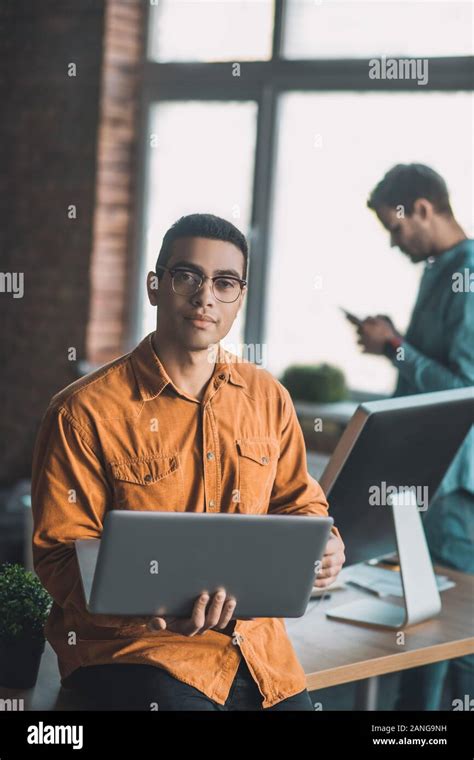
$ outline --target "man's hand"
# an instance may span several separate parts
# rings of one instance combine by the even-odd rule
[[[191,637],[197,634],[203,634],[211,628],[224,629],[232,618],[236,605],[236,599],[231,596],[227,597],[225,589],[218,589],[213,595],[210,601],[209,593],[204,593],[196,599],[191,618],[183,618],[171,616],[160,617],[156,616],[151,618],[148,624],[149,629],[154,632],[164,629]],[[243,619],[252,620],[255,618],[240,618]]]
[[[387,340],[400,339],[401,335],[397,332],[389,318],[380,314],[376,317],[367,317],[357,329],[359,337],[358,344],[363,346],[363,353],[367,353],[379,355],[383,353],[384,347]]]
[[[324,588],[334,583],[345,561],[345,554],[344,552],[345,546],[343,542],[339,537],[332,533],[328,540],[322,560],[320,569],[315,578],[314,587],[319,588]]]

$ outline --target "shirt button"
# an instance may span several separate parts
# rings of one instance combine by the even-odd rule
[[[144,478],[145,482],[149,483],[150,482],[152,481],[152,476],[150,474],[146,474]]]
[[[268,457],[264,456],[261,459],[262,464],[267,465],[269,461]]]
[[[209,503],[209,507],[214,508],[215,506],[215,502],[214,500],[210,500]]]
[[[214,458],[214,453],[211,451],[207,452],[207,456],[206,454],[208,460],[213,460]]]
[[[237,645],[241,644],[244,640],[244,639],[243,635],[237,632],[234,632],[232,636],[232,644],[237,646]]]

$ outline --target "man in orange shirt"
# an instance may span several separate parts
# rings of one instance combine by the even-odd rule
[[[35,446],[32,481],[33,553],[35,570],[54,601],[44,632],[58,656],[62,684],[87,695],[93,709],[184,710],[312,710],[304,673],[286,633],[283,618],[238,618],[238,602],[222,589],[196,600],[191,619],[91,615],[86,608],[74,546],[76,538],[100,538],[105,514],[108,509],[164,510],[264,514],[327,515],[328,504],[318,483],[307,472],[304,440],[288,391],[266,371],[249,362],[239,362],[220,345],[240,310],[245,294],[248,250],[245,238],[230,222],[204,213],[180,218],[165,234],[155,270],[147,278],[149,300],[157,309],[157,328],[132,351],[68,386],[53,397],[42,421]],[[322,588],[334,582],[344,562],[344,544],[334,526],[315,585]]]

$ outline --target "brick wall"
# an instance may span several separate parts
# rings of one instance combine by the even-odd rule
[[[134,272],[134,257],[133,242],[135,217],[134,208],[139,109],[138,104],[145,44],[144,25],[144,4],[139,0],[109,0],[106,7],[105,30],[105,46],[98,148],[98,165],[91,279],[92,292],[87,339],[87,358],[93,364],[101,364],[127,351],[127,329],[131,299],[127,294]]]
[[[2,365],[0,377],[0,486],[30,476],[32,448],[39,421],[51,395],[78,377],[78,361],[120,354],[123,329],[123,281],[126,276],[132,187],[129,178],[133,132],[133,113],[127,89],[122,102],[119,90],[129,75],[125,62],[106,58],[108,69],[117,67],[116,90],[109,91],[104,66],[104,37],[111,43],[110,18],[122,33],[138,3],[115,0],[109,4],[124,9],[114,15],[102,0],[3,0],[0,6],[0,92],[2,116],[0,123],[0,272],[24,273],[24,297],[14,299],[12,293],[0,292],[0,354]],[[108,300],[109,316],[105,316],[104,260],[113,267],[114,306]],[[105,110],[100,108],[101,89],[108,93]],[[75,205],[76,219],[68,218],[68,206]],[[68,76],[68,65],[76,65],[76,76]],[[98,150],[101,156],[101,174],[97,174]],[[108,337],[104,338],[97,326],[101,323]],[[76,351],[76,360],[70,361],[70,348]],[[91,329],[87,332],[92,307],[93,313]]]

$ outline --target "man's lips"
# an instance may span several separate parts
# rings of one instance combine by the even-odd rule
[[[207,315],[193,315],[184,318],[195,326],[199,328],[207,328],[212,325],[215,324],[215,320],[211,317]]]

